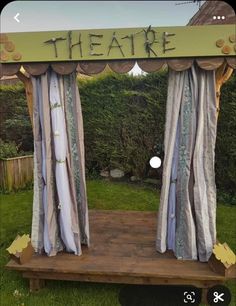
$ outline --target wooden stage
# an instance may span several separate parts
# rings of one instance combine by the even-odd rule
[[[155,285],[159,284],[180,285],[193,285],[200,288],[208,288],[214,285],[222,283],[227,279],[224,276],[213,272],[207,263],[202,263],[195,261],[185,261],[177,260],[171,252],[160,254],[155,250],[156,222],[157,222],[156,213],[150,212],[118,211],[110,211],[90,210],[91,247],[83,247],[83,256],[76,256],[72,254],[60,253],[54,257],[49,257],[45,255],[35,255],[30,261],[25,264],[21,265],[12,260],[6,265],[6,269],[16,270],[22,272],[23,277],[29,278],[31,291],[38,290],[44,283],[45,279],[114,283],[140,284]]]

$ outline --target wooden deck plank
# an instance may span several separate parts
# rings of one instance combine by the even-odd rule
[[[221,284],[224,283],[220,280],[208,280],[208,281],[184,279],[181,280],[177,278],[165,279],[154,277],[141,277],[123,276],[119,276],[111,275],[113,276],[105,275],[97,275],[83,274],[55,273],[51,272],[46,274],[41,272],[23,272],[23,277],[31,279],[41,279],[58,280],[81,281],[89,282],[110,283],[132,284],[149,285],[192,285],[201,288],[208,288],[213,286],[217,284]]]
[[[78,274],[88,274],[99,275],[103,274],[110,275],[124,275],[140,277],[144,277],[148,276],[152,277],[165,278],[194,279],[205,280],[224,280],[223,276],[217,274],[211,270],[207,264],[190,261],[179,261],[175,259],[159,259],[155,260],[151,259],[134,257],[122,257],[96,256],[88,255],[79,257],[71,254],[61,253],[55,257],[39,256],[35,256],[31,261],[24,265],[20,265],[11,260],[6,267],[21,271],[48,272]]]
[[[42,279],[59,279],[102,282],[128,283],[137,284],[190,284],[204,288],[225,281],[225,277],[212,271],[207,263],[201,263],[197,261],[187,261],[177,260],[171,251],[164,254],[158,253],[155,249],[156,227],[157,223],[156,213],[152,212],[114,211],[101,211],[93,210],[89,212],[91,236],[91,246],[88,248],[84,246],[82,256],[76,256],[72,254],[64,253],[60,253],[52,258],[45,255],[36,255],[26,264],[20,265],[11,259],[6,266],[7,269],[17,270],[22,272],[24,277]]]

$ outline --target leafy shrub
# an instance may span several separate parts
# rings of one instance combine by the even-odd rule
[[[21,83],[16,85],[1,85],[0,92],[0,112],[1,116],[0,125],[0,138],[5,141],[14,141],[21,151],[33,151],[33,137],[31,124],[28,112],[27,104],[26,100],[25,91],[23,86]]]
[[[17,146],[15,142],[4,142],[1,138],[0,140],[0,159],[15,157],[19,156],[19,151],[18,153],[19,147],[20,146]]]

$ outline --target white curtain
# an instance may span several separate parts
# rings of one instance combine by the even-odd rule
[[[55,173],[57,190],[58,198],[59,218],[61,234],[62,241],[63,241],[68,252],[74,252],[76,255],[81,253],[80,243],[75,241],[74,234],[72,228],[72,197],[70,192],[68,172],[67,171],[66,159],[68,154],[68,147],[66,131],[65,118],[64,113],[63,106],[60,95],[58,78],[55,72],[52,72],[50,79],[50,96],[51,116],[52,128],[54,147],[54,151],[56,160]],[[77,229],[77,236],[79,233],[79,229]]]
[[[64,249],[68,252],[72,252],[77,255],[81,255],[81,243],[89,245],[89,236],[88,213],[85,179],[83,131],[83,125],[81,108],[76,78],[75,72],[68,76],[60,76],[50,70],[46,73],[37,77],[32,77],[34,105],[34,118],[33,122],[34,130],[34,189],[33,214],[31,240],[36,252],[45,252],[50,256],[56,255],[58,251]],[[77,110],[75,113],[73,107]],[[78,121],[75,127],[75,121]],[[73,129],[73,135],[71,135]]]

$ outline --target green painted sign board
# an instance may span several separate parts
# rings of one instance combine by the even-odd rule
[[[66,61],[82,61],[105,60],[139,59],[156,58],[169,58],[218,56],[235,56],[236,47],[235,36],[235,25],[206,25],[202,26],[155,27],[149,26],[142,28],[106,29],[61,31],[45,32],[7,33],[1,35],[1,63],[26,62],[43,62]]]

